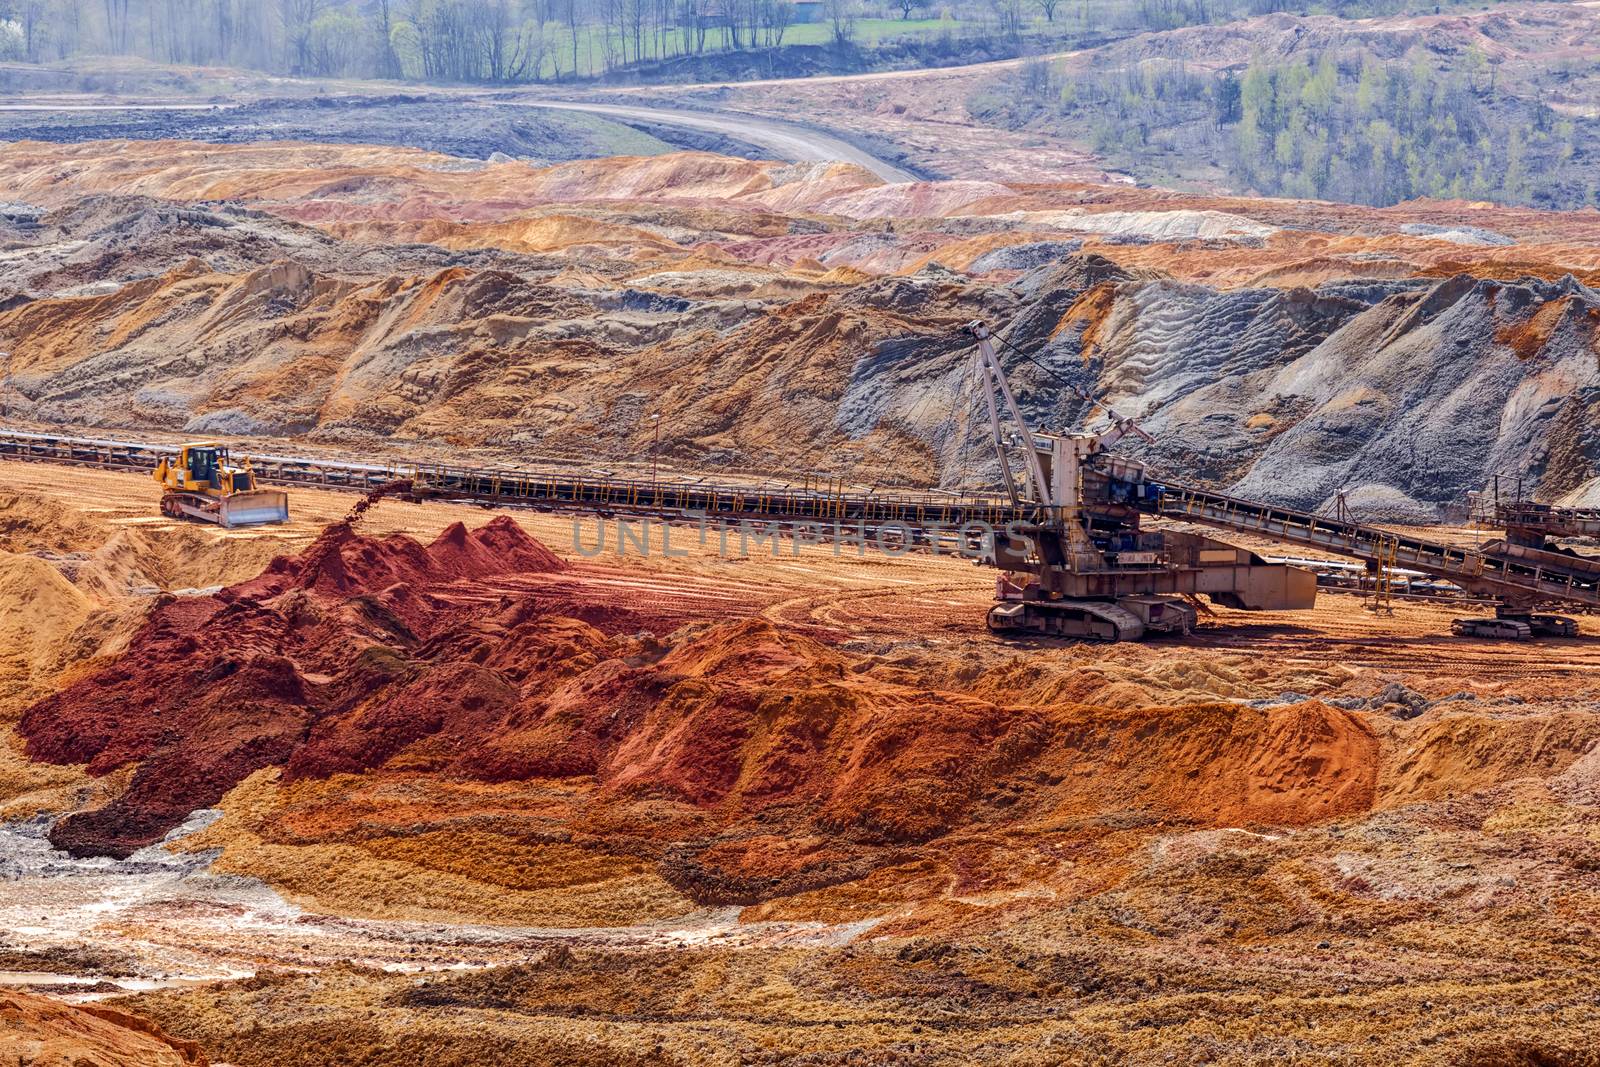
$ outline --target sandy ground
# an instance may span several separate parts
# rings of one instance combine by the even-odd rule
[[[1600,819],[1592,805],[1595,694],[1600,693],[1600,626],[1585,618],[1583,639],[1512,646],[1448,637],[1448,609],[1400,603],[1393,618],[1370,615],[1353,598],[1325,597],[1313,612],[1254,615],[1220,610],[1191,642],[1104,647],[995,640],[980,629],[991,575],[958,558],[841,558],[815,545],[774,558],[724,558],[683,530],[682,557],[584,560],[572,549],[573,519],[518,511],[516,520],[576,565],[562,580],[687,619],[750,617],[838,641],[871,677],[1044,703],[1088,696],[1107,709],[1162,704],[1175,725],[1189,700],[1278,701],[1369,694],[1396,682],[1434,701],[1470,690],[1470,700],[1402,719],[1394,706],[1367,714],[1379,763],[1347,772],[1371,776],[1372,810],[1300,826],[1117,814],[1116,788],[1145,789],[1136,776],[1106,783],[1098,814],[1050,814],[1033,780],[1006,785],[959,831],[899,852],[867,877],[746,906],[702,906],[656,888],[634,922],[586,922],[520,891],[450,890],[430,860],[386,851],[385,867],[325,836],[289,849],[252,836],[293,810],[406,822],[480,864],[490,854],[451,824],[467,811],[491,834],[510,832],[503,810],[550,808],[549,791],[468,791],[417,777],[343,778],[286,791],[258,774],[211,811],[129,860],[74,860],[50,850],[16,780],[47,771],[8,757],[7,881],[0,883],[4,983],[133,1009],[218,1058],[241,1064],[366,1062],[467,1062],[461,1041],[486,1042],[502,1063],[1094,1062],[1099,1060],[1252,1062],[1271,1057],[1507,1062],[1537,1055],[1578,1063],[1600,1025],[1600,1008],[1578,977],[1593,960],[1594,850]],[[43,513],[84,549],[119,528],[155,541],[197,532],[154,515],[155,487],[131,475],[3,462],[0,477],[12,529]],[[300,549],[354,502],[350,494],[294,490],[287,527],[204,534],[219,583],[251,574],[266,554]],[[476,527],[492,516],[478,507],[381,501],[363,528],[429,539],[457,519]],[[115,785],[63,767],[30,795],[47,808]],[[535,593],[554,577],[513,575],[464,581],[452,596]],[[353,897],[330,864],[357,864],[413,888],[409,903],[371,881]],[[134,593],[102,604],[137,616],[148,594]],[[506,922],[511,913],[557,915],[555,924]],[[1135,761],[1116,774],[1161,777],[1158,768]],[[431,814],[406,815],[424,795]]]
[[[86,998],[249,975],[263,968],[321,966],[340,960],[391,971],[476,968],[518,961],[553,939],[574,946],[622,948],[823,944],[849,939],[856,931],[850,923],[739,923],[739,908],[695,909],[673,919],[634,927],[555,930],[344,919],[295,905],[259,881],[206,873],[209,856],[174,856],[158,846],[123,861],[70,859],[49,849],[39,820],[26,819],[3,826],[8,879],[0,889],[0,926],[65,967],[52,971],[0,970],[0,984],[87,989]],[[919,636],[919,643],[959,639],[961,630],[947,625],[953,610],[981,620],[991,581],[963,561],[872,556],[842,559],[815,545],[764,560],[722,559],[696,542],[693,529],[679,530],[670,548],[688,558],[603,557],[588,563],[572,549],[575,537],[592,546],[598,522],[519,511],[514,515],[529,531],[575,560],[599,592],[649,598],[660,610],[681,601],[688,617],[724,614],[765,615],[779,622],[832,626],[865,612],[878,618],[883,633],[903,634],[908,618],[920,618],[947,637]],[[341,518],[357,499],[350,493],[295,490],[291,498],[292,522],[279,527],[226,531],[173,522],[157,514],[158,489],[145,479],[126,474],[0,462],[0,489],[14,518],[20,511],[82,517],[97,531],[136,530],[145,538],[199,534],[220,583],[252,573],[274,554],[302,550],[327,523]],[[493,509],[459,505],[383,501],[368,513],[362,529],[375,534],[404,534],[426,541],[457,520],[481,526]],[[29,797],[53,800],[60,794],[35,792],[11,799],[13,817],[25,815]],[[107,606],[137,614],[145,597],[107,598]],[[495,581],[496,590],[537,588],[533,576]],[[663,552],[659,528],[649,550]],[[195,819],[189,830],[206,823],[214,814]],[[850,618],[834,616],[846,604]],[[74,958],[88,971],[75,974]]]

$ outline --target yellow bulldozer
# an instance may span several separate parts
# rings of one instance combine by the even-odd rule
[[[191,518],[216,523],[226,528],[284,522],[288,520],[287,494],[283,491],[259,488],[247,457],[233,463],[226,447],[218,443],[204,442],[183,445],[174,459],[162,458],[154,472],[154,479],[164,490],[161,501],[161,513],[176,518]]]

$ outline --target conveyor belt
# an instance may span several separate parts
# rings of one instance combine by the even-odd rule
[[[581,475],[573,472],[347,462],[269,455],[234,449],[234,455],[247,457],[261,483],[365,491],[399,479],[411,480],[418,495],[557,510],[649,515],[704,515],[729,520],[837,523],[872,528],[900,525],[914,532],[981,522],[999,528],[1026,513],[1000,498],[968,497],[928,493],[889,493],[793,486],[765,487],[663,477],[655,480]],[[174,445],[0,430],[0,456],[120,470],[148,471],[178,451]]]
[[[1230,530],[1252,533],[1285,543],[1325,550],[1376,564],[1407,568],[1449,580],[1467,590],[1495,596],[1517,605],[1556,602],[1600,608],[1600,588],[1594,575],[1459,548],[1375,527],[1327,518],[1184,486],[1167,484],[1157,506],[1161,515]]]
[[[773,488],[668,479],[652,480],[576,475],[570,472],[365,463],[235,452],[247,456],[262,483],[366,491],[399,479],[410,479],[419,495],[588,513],[707,516],[735,521],[836,523],[873,528],[897,526],[922,534],[981,522],[995,528],[1031,518],[1032,508],[996,498],[820,490],[788,486]],[[1518,603],[1558,602],[1600,608],[1600,588],[1594,575],[1450,546],[1365,525],[1337,520],[1169,483],[1155,508],[1163,516],[1262,536],[1281,542],[1319,549],[1377,564],[1410,569],[1449,580],[1469,591]],[[148,471],[178,450],[173,446],[123,440],[65,436],[0,429],[0,456],[110,469]]]
[[[1600,537],[1600,509],[1588,508],[1566,508],[1527,502],[1501,502],[1495,506],[1496,523],[1509,530],[1516,529],[1550,537]]]

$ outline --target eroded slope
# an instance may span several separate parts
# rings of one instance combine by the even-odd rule
[[[871,482],[978,486],[991,482],[978,415],[964,389],[961,324],[979,316],[1004,326],[1047,367],[1147,420],[1162,441],[1150,454],[1176,477],[1203,478],[1298,506],[1318,507],[1342,490],[1377,517],[1432,518],[1502,473],[1551,498],[1591,501],[1596,490],[1595,391],[1600,365],[1595,218],[1460,204],[1417,204],[1382,210],[1274,201],[1208,200],[1149,190],[960,181],[889,186],[848,165],[793,166],[691,154],[538,167],[512,162],[460,166],[428,152],[348,146],[165,144],[150,150],[16,144],[0,155],[9,184],[37,207],[14,208],[0,339],[12,351],[10,409],[21,417],[204,434],[303,436],[308,442],[464,444],[517,455],[631,459],[651,450],[681,466],[730,465],[773,471],[825,468]],[[1030,364],[1013,361],[1030,416],[1070,426],[1085,417],[1059,383]]]

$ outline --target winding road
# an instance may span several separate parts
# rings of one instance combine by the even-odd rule
[[[797,162],[842,161],[859,165],[890,183],[902,183],[920,180],[917,175],[861,149],[838,137],[800,125],[737,112],[705,112],[622,104],[596,103],[559,100],[519,101],[524,106],[587,112],[622,121],[669,125],[721,134],[770,150],[781,159]]]
[[[508,99],[500,93],[489,95],[477,88],[428,86],[428,94],[507,105],[584,112],[626,123],[669,126],[718,134],[768,150],[777,159],[796,162],[845,162],[859,165],[888,183],[922,181],[923,176],[860,147],[841,136],[812,125],[739,110],[703,110],[625,102],[614,103],[591,99],[532,98]],[[690,84],[670,87],[674,94],[721,88],[752,89],[792,85],[815,85],[981,77],[1017,67],[1031,60],[1018,58],[963,65],[796,78]],[[125,102],[92,98],[83,94],[23,94],[0,106],[0,111],[75,112],[104,111],[198,111],[228,109],[244,101],[206,102],[155,99]],[[320,83],[322,92],[344,95],[395,91],[392,83],[340,81]],[[649,86],[620,89],[594,88],[593,95],[658,93],[669,87]],[[1034,58],[1051,62],[1079,54],[1079,49]]]

